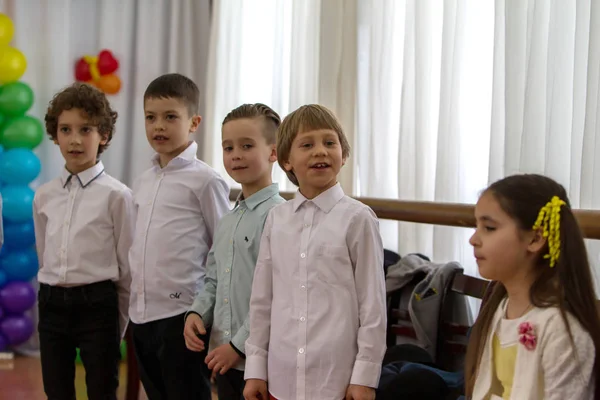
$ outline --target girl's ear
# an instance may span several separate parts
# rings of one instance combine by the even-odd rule
[[[529,252],[536,253],[542,250],[545,246],[547,242],[547,238],[544,235],[543,227],[532,231],[529,235],[527,248]]]

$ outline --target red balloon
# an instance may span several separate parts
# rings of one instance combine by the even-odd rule
[[[118,61],[116,59],[113,55],[109,50],[102,50],[98,55],[98,64],[97,64],[100,75],[106,75],[110,74],[114,72],[118,69],[119,65]]]
[[[75,66],[75,77],[77,81],[88,81],[92,79],[89,66],[86,62],[82,56],[77,62]]]

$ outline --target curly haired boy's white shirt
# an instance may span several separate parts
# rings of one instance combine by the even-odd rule
[[[558,308],[533,308],[523,319],[534,326],[538,343],[533,351],[519,344],[517,354],[512,390],[510,399],[519,400],[525,399],[532,400],[540,399],[549,400],[593,400],[595,381],[594,377],[595,347],[591,337],[571,314],[566,314],[576,348],[573,347],[565,324]],[[499,306],[494,316],[481,360],[473,392],[473,400],[487,399],[492,385],[493,376],[492,339],[505,313],[507,298]],[[518,342],[519,334],[515,330],[513,339]]]

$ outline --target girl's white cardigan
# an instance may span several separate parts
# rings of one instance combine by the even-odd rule
[[[511,395],[510,400],[593,400],[595,379],[592,375],[595,357],[595,348],[590,336],[572,315],[567,315],[576,350],[572,346],[569,335],[558,308],[535,308],[528,312],[523,321],[532,324],[536,330],[537,344],[535,350],[528,350],[519,343],[518,348]],[[505,313],[507,299],[504,299],[495,313],[486,342],[473,392],[473,400],[481,400],[486,399],[492,383],[492,341],[493,335]],[[519,334],[515,329],[514,337],[509,340],[518,343]]]

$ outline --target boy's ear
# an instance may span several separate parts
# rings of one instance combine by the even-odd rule
[[[100,133],[101,139],[100,144],[102,145],[106,145],[108,141],[108,134],[102,133]]]
[[[277,160],[277,155],[276,144],[272,144],[271,146],[270,144],[271,150],[269,160],[271,163],[275,163]]]
[[[198,128],[202,120],[202,117],[198,115],[196,115],[191,118],[191,122],[189,131],[190,133],[195,132]]]

